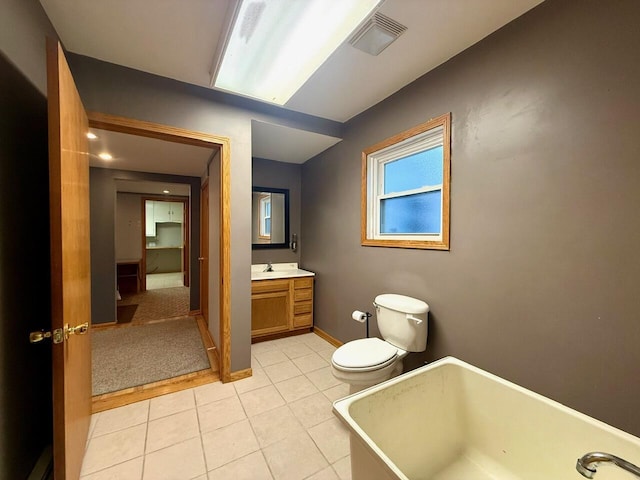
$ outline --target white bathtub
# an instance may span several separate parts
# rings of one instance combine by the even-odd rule
[[[449,480],[519,479],[525,480],[584,479],[575,469],[576,460],[587,452],[602,451],[614,454],[640,466],[640,439],[454,358],[449,357],[335,402],[333,411],[351,431],[352,480],[426,479]],[[613,466],[601,465],[595,477],[599,480],[633,480],[634,476]]]

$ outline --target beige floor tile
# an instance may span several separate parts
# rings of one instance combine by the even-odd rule
[[[252,375],[253,376],[237,381],[231,383],[235,388],[237,393],[239,394],[260,388],[273,384],[269,378],[264,371],[265,370],[259,369],[261,370],[253,370]]]
[[[145,423],[148,419],[149,405],[149,401],[146,400],[121,407],[101,412],[93,431],[93,437],[95,437]]]
[[[308,432],[311,437],[329,463],[333,463],[350,454],[349,437],[348,431],[337,418],[332,418],[309,429]]]
[[[157,397],[150,400],[149,416],[149,420],[153,420],[187,410],[195,408],[194,392],[193,388]]]
[[[304,375],[302,375],[274,384],[286,402],[292,402],[319,392],[317,389]]]
[[[88,435],[88,439],[90,439],[93,435],[97,421],[100,415],[100,413],[95,413],[91,415],[89,431]],[[88,440],[87,443],[88,445]]]
[[[206,460],[208,471],[214,470],[230,462],[259,450],[259,446],[248,420],[244,420],[222,428],[203,434],[202,439]]]
[[[198,422],[198,417],[195,409],[192,409],[151,421],[148,425],[146,446],[145,451],[147,453],[162,449],[195,437],[199,437],[200,433]]]
[[[277,350],[273,350],[258,352],[254,353],[254,356],[263,368],[278,363],[289,360],[289,359],[282,351],[275,349]]]
[[[315,352],[320,356],[329,364],[331,364],[331,360],[333,355],[336,350],[336,348],[332,346],[330,346],[326,349],[322,349]]]
[[[339,480],[339,477],[331,466],[330,466],[307,478],[306,480]]]
[[[206,432],[220,428],[242,420],[246,418],[245,412],[238,397],[235,394],[234,396],[198,407],[198,413],[200,428],[201,432]]]
[[[239,396],[246,413],[249,417],[254,416],[269,410],[276,408],[285,404],[286,403],[273,384],[268,386],[240,394]]]
[[[195,399],[198,406],[234,396],[236,393],[233,383],[228,383],[224,384],[219,381],[194,388]]]
[[[341,480],[351,480],[352,477],[351,472],[351,466],[350,455],[338,461],[333,464],[333,467],[336,472]]]
[[[288,405],[291,410],[305,428],[310,428],[331,418],[333,418],[332,409],[332,403],[321,393],[315,394],[291,403]]]
[[[257,451],[227,464],[210,472],[209,473],[209,480],[272,480],[272,476],[261,451]]]
[[[286,405],[250,418],[250,422],[259,444],[263,448],[286,438],[292,436],[304,433],[304,429],[298,420]]]
[[[304,343],[308,346],[313,350],[316,351],[322,350],[332,346],[331,344],[319,336],[313,333],[313,336],[304,339]]]
[[[209,478],[207,474],[203,474],[203,475],[197,477],[192,480],[208,480],[208,478]]]
[[[349,395],[349,385],[344,383],[340,383],[340,384],[332,387],[323,391],[323,394],[332,402],[333,402],[346,396]]]
[[[301,480],[326,468],[327,462],[308,435],[304,434],[289,437],[263,449],[264,454],[275,480]]]
[[[80,480],[141,480],[143,468],[143,457],[139,457],[134,459],[100,471],[96,473],[81,477]]]
[[[297,358],[302,356],[310,354],[314,352],[305,344],[300,342],[287,344],[279,348],[285,355],[291,359]]]
[[[328,365],[327,361],[315,352],[311,352],[310,354],[296,358],[292,360],[295,365],[304,373],[306,373],[322,368],[327,367]]]
[[[253,356],[257,353],[260,353],[277,350],[279,349],[278,344],[273,341],[267,341],[255,343],[251,345],[251,352]]]
[[[206,470],[202,448],[201,439],[197,437],[145,455],[144,473],[143,480],[187,480],[195,478],[206,473]]]
[[[92,438],[86,451],[83,462],[81,475],[87,475],[141,456],[144,452],[144,448],[146,432],[146,424],[142,424],[112,433]]]
[[[306,374],[306,375],[317,388],[322,391],[342,383],[337,379],[333,375],[329,366],[313,371]]]
[[[292,361],[289,360],[268,366],[263,368],[265,372],[273,383],[281,382],[290,378],[301,375],[302,373],[295,365]]]

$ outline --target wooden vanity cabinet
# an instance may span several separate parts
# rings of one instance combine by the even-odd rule
[[[313,277],[297,277],[290,278],[267,280],[252,280],[252,338],[295,331],[301,329],[309,329],[313,324]]]

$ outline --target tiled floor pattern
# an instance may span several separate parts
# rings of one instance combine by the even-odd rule
[[[183,280],[184,276],[182,272],[177,272],[173,273],[146,274],[146,286],[147,290],[160,289],[164,288],[179,287],[184,286]]]
[[[252,345],[252,377],[228,384],[218,382],[144,401],[93,415],[90,434],[82,471],[82,480],[212,480],[216,479],[233,480],[339,480],[351,479],[348,432],[331,412],[332,402],[348,394],[348,386],[337,381],[331,374],[329,362],[335,348],[314,333]]]

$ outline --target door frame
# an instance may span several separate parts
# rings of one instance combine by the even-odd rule
[[[188,130],[176,127],[107,114],[89,111],[87,114],[90,127],[190,145],[208,148],[220,148],[220,215],[219,219],[220,247],[219,275],[220,281],[220,331],[218,348],[220,353],[220,375],[222,382],[231,382],[231,322],[230,318],[231,292],[231,279],[230,184],[230,168],[231,164],[230,151],[230,139],[227,137]]]
[[[190,198],[175,196],[163,196],[142,194],[141,199],[141,222],[142,226],[146,226],[146,216],[145,201],[148,200],[179,203],[182,203],[183,207],[182,235],[183,247],[181,254],[181,258],[183,278],[183,284],[186,288],[190,286],[189,280],[191,271],[189,259],[190,259],[191,223],[189,222],[190,212]],[[146,289],[146,278],[147,254],[145,228],[142,228],[141,233],[141,280],[141,286],[140,291],[145,293]],[[202,297],[199,302],[202,304]]]

